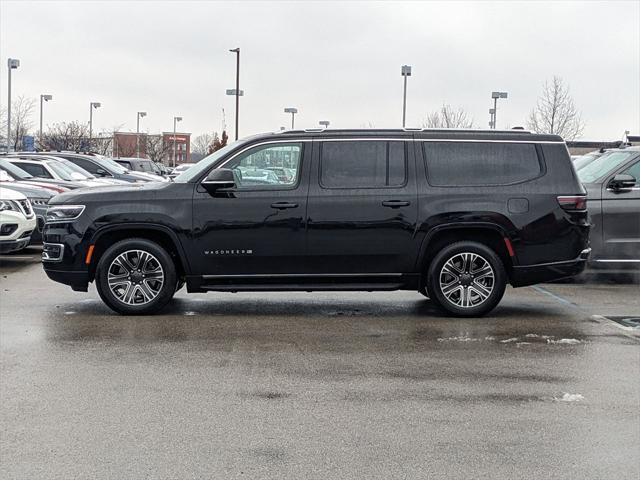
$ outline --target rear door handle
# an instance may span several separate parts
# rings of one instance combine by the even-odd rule
[[[297,208],[298,204],[297,203],[281,202],[275,202],[277,203],[272,203],[271,206],[272,208],[282,210],[286,209]]]
[[[382,205],[386,207],[393,208],[398,208],[411,205],[409,201],[393,200],[382,201]]]

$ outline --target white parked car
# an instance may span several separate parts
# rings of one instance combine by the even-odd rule
[[[35,160],[25,159],[20,159],[9,157],[6,159],[12,164],[22,169],[37,178],[58,180],[65,181],[70,181],[83,186],[90,187],[94,187],[107,185],[107,182],[100,182],[99,180],[90,178],[88,176],[68,167],[60,161],[52,159],[39,159]]]
[[[24,194],[4,187],[0,187],[0,253],[5,253],[24,249],[30,243],[31,235],[36,227],[36,216],[29,201]]]

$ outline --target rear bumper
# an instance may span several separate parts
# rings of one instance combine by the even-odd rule
[[[591,247],[581,251],[580,255],[573,260],[532,265],[520,266],[514,266],[511,277],[511,282],[514,287],[519,287],[575,276],[581,273],[585,268],[591,252]]]

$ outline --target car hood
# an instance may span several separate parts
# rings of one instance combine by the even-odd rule
[[[5,188],[19,192],[23,194],[29,198],[49,199],[55,195],[52,191],[40,187],[27,185],[15,182],[1,182],[0,187]]]
[[[163,182],[145,182],[143,183],[129,183],[125,185],[102,186],[70,191],[56,196],[51,200],[50,205],[71,204],[82,204],[94,202],[111,202],[115,203],[120,201],[127,202],[140,200],[141,201],[153,200],[155,198],[163,198],[175,194],[168,190],[184,188],[185,184],[178,184]]]
[[[134,177],[138,178],[142,180],[158,182],[167,182],[167,179],[158,175],[152,174],[152,173],[136,171],[132,171],[130,170],[127,174]]]

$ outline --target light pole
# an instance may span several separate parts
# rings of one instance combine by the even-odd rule
[[[294,128],[294,124],[295,114],[299,113],[298,112],[297,108],[292,107],[288,107],[284,109],[285,114],[286,113],[291,113],[291,125],[292,131]]]
[[[330,121],[326,120],[322,120],[318,123],[325,129],[327,129],[329,127],[330,123]]]
[[[173,132],[173,166],[176,167],[176,123],[182,121],[182,117],[174,117]]]
[[[235,140],[238,140],[239,130],[239,98],[242,94],[239,88],[240,61],[240,60],[240,48],[235,48],[228,51],[236,53],[236,85],[234,94],[236,98],[235,113]],[[229,91],[226,92],[229,94]]]
[[[494,120],[495,108],[490,108],[489,111],[490,116],[489,127],[492,128],[493,128],[494,124]]]
[[[139,132],[140,118],[144,117],[148,114],[145,112],[137,112],[137,118],[136,139],[136,158],[140,158],[139,137]]]
[[[497,102],[498,98],[507,98],[508,94],[507,92],[501,92],[493,91],[491,97],[494,101],[493,116],[493,129],[496,129],[497,121]]]
[[[403,65],[401,69],[401,74],[404,78],[403,102],[402,125],[403,128],[405,128],[406,122],[406,107],[407,85],[407,77],[411,75],[412,67],[408,65]]]
[[[17,69],[20,65],[20,60],[16,59],[9,58],[7,63],[8,67],[8,89],[7,124],[7,151],[9,152],[11,149],[10,145],[11,133],[11,73],[12,69]]]
[[[91,148],[92,130],[92,125],[93,109],[96,109],[102,106],[100,102],[91,102],[90,105],[90,109],[89,130],[89,149]]]
[[[43,130],[43,101],[49,101],[53,99],[52,95],[45,94],[41,94],[40,97],[40,117],[39,132],[39,136],[40,142],[42,142]]]

